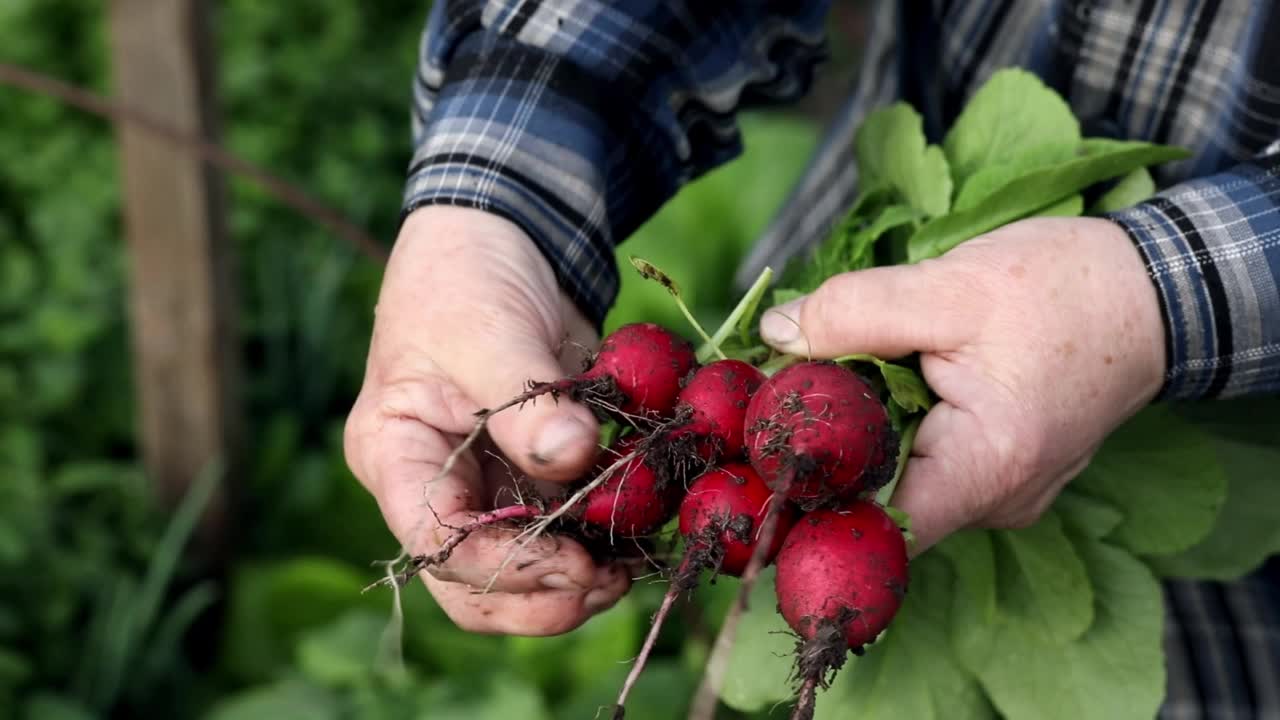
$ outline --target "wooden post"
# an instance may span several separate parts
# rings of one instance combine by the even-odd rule
[[[172,505],[213,461],[222,461],[226,479],[238,465],[236,392],[231,253],[225,237],[223,198],[219,175],[195,154],[166,143],[138,127],[123,122],[116,125],[123,190],[124,220],[129,252],[130,317],[140,436],[146,468],[163,501]],[[158,120],[212,139],[217,135],[213,96],[213,65],[204,0],[111,0],[108,16],[114,94],[120,103]],[[206,553],[219,554],[223,548],[209,545],[225,532],[228,496],[225,479],[202,521],[201,534]]]

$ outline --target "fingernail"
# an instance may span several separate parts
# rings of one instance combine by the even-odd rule
[[[580,590],[584,588],[575,582],[565,574],[561,573],[551,573],[540,577],[540,584],[545,588],[557,590]]]
[[[570,416],[559,416],[554,419],[545,427],[535,441],[533,451],[533,458],[540,463],[549,463],[554,461],[560,453],[570,446],[587,442],[591,437],[591,431],[579,420]]]
[[[584,600],[584,609],[589,612],[593,613],[598,612],[612,605],[616,600],[615,594],[609,590],[604,588],[598,588],[588,593]]]
[[[762,338],[765,342],[785,352],[787,346],[800,340],[800,313],[804,298],[798,298],[770,309],[763,314],[760,329]]]

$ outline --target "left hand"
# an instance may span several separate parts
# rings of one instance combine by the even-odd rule
[[[1106,435],[1156,397],[1166,367],[1164,325],[1156,294],[1137,249],[1118,225],[1102,218],[1033,218],[1019,221],[965,242],[942,257],[912,265],[879,267],[833,276],[812,294],[765,313],[760,330],[766,341],[779,350],[817,359],[865,352],[889,359],[920,351],[924,378],[940,399],[921,423],[910,461],[891,502],[911,515],[917,555],[955,531],[969,527],[1020,528],[1037,521],[1067,483],[1086,466]]]

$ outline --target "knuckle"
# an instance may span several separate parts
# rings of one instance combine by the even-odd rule
[[[831,327],[843,317],[845,304],[843,299],[847,293],[848,278],[846,273],[826,279],[801,305],[800,318],[794,318],[800,325],[809,341],[816,346],[826,346],[832,338]]]
[[[1017,428],[1012,431],[994,431],[987,434],[988,465],[1003,479],[1002,483],[1010,492],[1021,487],[1037,474],[1044,451],[1044,443],[1037,432],[1031,429],[1031,425],[1020,421],[1005,427]]]

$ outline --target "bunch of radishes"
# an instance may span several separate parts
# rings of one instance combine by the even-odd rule
[[[747,579],[776,561],[778,610],[798,636],[797,669],[803,682],[798,712],[812,706],[813,689],[852,652],[858,653],[885,628],[897,610],[907,586],[907,554],[903,532],[871,496],[891,478],[897,464],[898,440],[885,405],[869,383],[849,368],[834,362],[797,361],[770,375],[743,360],[721,359],[699,364],[692,344],[678,335],[653,323],[634,323],[611,332],[584,372],[569,378],[535,384],[500,410],[545,394],[566,395],[589,405],[603,418],[626,424],[628,431],[607,451],[590,476],[570,487],[564,497],[537,498],[484,515],[458,531],[433,555],[414,558],[402,581],[424,567],[442,562],[474,529],[500,523],[520,522],[526,542],[549,528],[595,540],[636,539],[654,534],[677,516],[684,553],[671,578],[671,586],[620,697],[614,717],[621,717],[627,694],[642,668],[675,597],[694,588],[703,570]]]
[[[679,530],[686,551],[619,699],[615,717],[621,717],[627,694],[643,666],[675,596],[692,588],[703,569],[743,578],[776,561],[778,610],[800,638],[797,669],[803,684],[796,717],[811,714],[814,688],[843,663],[847,652],[859,653],[890,623],[907,589],[907,549],[903,532],[871,496],[891,479],[897,465],[898,439],[885,405],[869,383],[849,368],[833,362],[796,362],[768,377],[758,368],[740,360],[722,359],[695,368],[683,381],[670,412],[674,422],[655,436],[655,447],[679,447],[680,441],[710,467],[693,479],[679,504]],[[651,332],[668,332],[649,325]]]

